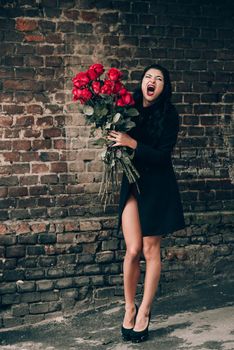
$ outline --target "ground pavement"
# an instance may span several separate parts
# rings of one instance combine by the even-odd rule
[[[14,330],[7,330],[0,332],[0,350],[105,350],[131,350],[135,349],[150,350],[205,350],[209,349],[216,350],[234,350],[234,290],[232,281],[200,283],[189,290],[184,290],[176,294],[164,297],[155,298],[149,330],[149,340],[143,343],[135,344],[128,342],[122,342],[120,334],[120,328],[124,312],[124,303],[119,303],[84,314],[72,317],[60,318],[56,320],[36,325],[24,326]]]

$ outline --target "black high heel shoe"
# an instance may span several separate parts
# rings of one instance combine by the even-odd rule
[[[123,326],[122,324],[121,330],[122,338],[124,341],[128,341],[131,340],[131,331],[133,330],[133,326],[132,328],[127,328],[123,327]],[[134,318],[134,323],[135,325],[135,321],[137,316],[138,311],[138,307],[135,303],[136,312]]]
[[[130,336],[133,343],[139,343],[148,339],[149,334],[148,333],[148,329],[151,317],[151,311],[149,314],[149,318],[148,323],[145,329],[141,331],[134,331],[134,329],[132,329],[131,334]]]

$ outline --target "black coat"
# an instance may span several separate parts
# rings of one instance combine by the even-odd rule
[[[137,146],[134,152],[133,163],[140,174],[138,181],[138,185],[140,190],[140,195],[137,191],[137,198],[140,221],[143,236],[166,235],[175,231],[185,228],[185,223],[182,205],[179,190],[172,163],[171,154],[176,143],[179,129],[179,117],[175,108],[172,104],[170,111],[166,114],[163,127],[162,132],[156,143],[152,142],[152,138],[149,133],[149,128],[144,127],[144,123],[137,125],[127,133],[132,137],[137,140]],[[117,233],[118,233],[121,225],[121,216],[125,205],[131,190],[131,186],[136,186],[130,184],[124,172],[122,176],[119,201]]]

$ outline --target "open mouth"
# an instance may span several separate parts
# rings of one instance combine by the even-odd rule
[[[155,90],[155,86],[153,85],[148,85],[147,88],[147,93],[150,97],[151,96],[153,95]]]

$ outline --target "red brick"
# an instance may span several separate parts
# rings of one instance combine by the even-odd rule
[[[32,92],[33,91],[41,91],[43,87],[43,83],[38,81],[37,81],[36,85],[35,82],[32,80],[5,80],[3,83],[3,85],[6,90],[10,90],[14,91],[17,90],[21,91],[23,90]]]
[[[36,140],[34,141],[33,142],[33,147],[32,145],[33,150],[48,149],[52,148],[51,147],[51,140]]]
[[[94,22],[98,20],[99,16],[97,12],[86,11],[82,11],[81,14],[81,18],[85,21],[90,22]]]
[[[10,116],[0,116],[0,127],[9,127],[11,126],[13,122],[13,118]]]
[[[34,115],[36,114],[40,114],[40,116],[43,112],[43,110],[41,106],[39,105],[28,105],[26,108],[27,113],[30,113]]]
[[[26,176],[20,177],[20,185],[33,185],[37,184],[39,180],[38,181],[38,176],[34,175],[32,176]]]
[[[61,33],[50,33],[46,35],[46,42],[51,43],[59,44],[62,43],[62,37]]]
[[[34,31],[38,26],[38,25],[37,21],[33,20],[31,20],[24,18],[17,18],[16,23],[16,29],[20,31]]]
[[[55,175],[47,175],[41,176],[41,184],[57,184],[58,182],[58,176],[54,174]]]
[[[75,243],[76,241],[76,233],[66,233],[64,234],[58,234],[57,237],[57,243]]]
[[[37,138],[41,136],[41,131],[37,130],[27,129],[24,131],[24,137],[27,138]]]
[[[65,139],[61,139],[57,140],[54,140],[54,148],[57,149],[66,149],[67,146],[66,141]]]
[[[12,138],[16,139],[19,138],[20,130],[21,129],[17,129],[15,128],[13,129],[5,129],[5,138]]]
[[[54,172],[58,173],[63,172],[67,172],[67,165],[66,163],[58,162],[56,163],[51,163],[51,171]]]
[[[51,128],[49,129],[44,129],[43,132],[43,136],[46,138],[58,137],[61,136],[61,129],[57,128]]]
[[[34,152],[27,152],[21,153],[21,161],[24,162],[39,161],[39,156],[38,152],[32,151]]]
[[[12,104],[13,100],[13,93],[5,92],[4,93],[0,93],[0,100],[1,104],[3,102],[11,102]]]
[[[0,166],[0,174],[7,175],[13,174],[12,173],[12,167],[10,166]]]
[[[18,126],[26,126],[24,127],[30,126],[34,124],[34,117],[32,116],[22,116],[24,117],[20,116],[22,117],[18,117],[17,116],[15,125]]]
[[[58,161],[59,159],[59,153],[57,152],[41,152],[40,156],[40,160],[44,162],[51,161]]]
[[[0,187],[0,198],[4,198],[7,197],[8,193],[8,188],[6,187]]]
[[[40,126],[44,127],[53,125],[53,118],[51,116],[47,116],[47,117],[38,118],[36,123],[39,127]]]
[[[40,35],[25,35],[25,40],[28,42],[41,42],[45,40],[44,36]]]
[[[27,187],[9,187],[9,196],[12,197],[22,196],[26,196],[28,195],[28,191]]]
[[[6,152],[8,153],[3,153],[4,159],[6,161],[12,162],[16,162],[20,160],[20,154],[17,152]]]
[[[13,141],[13,150],[23,150],[27,151],[31,149],[31,142],[26,140],[20,140],[16,141]]]
[[[84,186],[83,184],[80,184],[76,185],[68,185],[67,188],[67,193],[70,194],[74,194],[83,193],[84,191]]]
[[[12,228],[16,233],[21,234],[25,233],[29,233],[31,232],[30,230],[30,226],[29,224],[25,222],[21,222],[21,223],[12,224]]]
[[[11,141],[1,141],[0,139],[0,150],[10,150],[11,148]]]
[[[79,11],[77,10],[65,10],[64,12],[64,16],[68,18],[73,20],[77,20],[79,17]]]
[[[6,225],[2,224],[0,224],[0,234],[4,234],[8,232],[8,229]]]
[[[32,164],[32,173],[44,173],[49,171],[49,166],[46,164]]]
[[[3,67],[1,68],[0,69],[0,78],[10,78],[14,77],[14,72],[13,67],[11,68],[7,68]],[[2,47],[3,43],[2,42],[1,46],[1,50],[3,46]]]
[[[23,163],[21,164],[14,164],[12,167],[12,172],[15,174],[25,174],[30,172],[30,166],[27,162],[27,164]]]
[[[47,227],[45,223],[35,223],[37,224],[32,224],[31,226],[31,230],[35,233],[42,233],[47,232]]]
[[[67,222],[69,223],[65,223],[65,232],[69,232],[78,231],[79,229],[79,223],[71,222]]]
[[[4,113],[5,112],[9,114],[22,114],[24,111],[24,106],[14,105],[7,105],[3,106]]]

